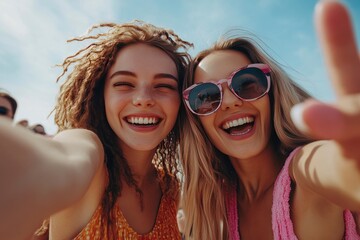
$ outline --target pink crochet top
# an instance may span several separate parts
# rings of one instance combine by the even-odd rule
[[[291,189],[291,179],[288,172],[288,167],[291,160],[295,154],[300,148],[297,148],[289,155],[284,165],[275,182],[273,193],[272,218],[272,227],[275,240],[295,240],[299,239],[295,235],[290,215],[290,204],[289,204]],[[229,227],[230,240],[240,240],[238,225],[237,196],[235,187],[232,187],[231,190],[227,191],[226,204]],[[353,216],[349,210],[344,211],[345,232],[344,239],[347,240],[360,240],[360,236],[356,233],[356,225]]]

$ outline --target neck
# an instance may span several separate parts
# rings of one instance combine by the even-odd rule
[[[156,179],[156,171],[155,167],[152,163],[152,160],[154,156],[155,152],[155,150],[146,151],[142,151],[130,149],[123,149],[123,153],[126,160],[132,172],[133,176],[136,181],[139,188],[141,188],[145,185],[150,183],[148,182],[153,182],[154,179]]]
[[[260,198],[266,193],[273,188],[274,183],[281,168],[283,164],[283,156],[275,152],[273,147],[268,145],[266,149],[256,156],[248,159],[237,159],[231,158],[232,164],[237,174],[239,183],[238,193],[239,193],[238,197],[251,202],[256,200]]]

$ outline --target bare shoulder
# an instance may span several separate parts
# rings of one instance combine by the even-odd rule
[[[300,161],[306,159],[310,159],[317,153],[320,148],[327,144],[329,144],[329,141],[323,140],[319,141],[315,141],[307,144],[302,147],[301,148],[296,154],[293,161]]]
[[[328,198],[329,190],[328,192],[329,182],[325,179],[331,176],[326,176],[325,172],[330,172],[331,165],[326,164],[327,159],[331,153],[327,151],[328,144],[332,144],[328,141],[317,141],[306,145],[299,150],[295,155],[289,167],[289,172],[292,178],[293,183],[292,198],[291,202],[292,218],[297,236],[302,239],[340,239],[344,232],[344,226],[343,209]]]
[[[306,205],[306,208],[313,208],[315,212],[318,210],[329,208],[330,209],[340,210],[340,208],[326,198],[326,193],[327,189],[331,188],[331,184],[328,180],[331,176],[334,167],[329,159],[331,158],[332,151],[329,151],[329,146],[331,149],[331,141],[327,141],[315,141],[304,146],[296,152],[289,166],[289,172],[295,187],[293,196],[295,204],[297,202],[301,205]],[[296,199],[300,200],[296,201]]]
[[[322,140],[324,141],[316,141],[303,146],[296,152],[289,166],[289,171],[290,175],[294,181],[300,180],[300,177],[308,177],[312,176],[313,172],[308,171],[311,170],[320,162],[321,164],[322,159],[327,157],[327,154],[331,152],[326,152],[327,145],[332,144],[328,141]]]

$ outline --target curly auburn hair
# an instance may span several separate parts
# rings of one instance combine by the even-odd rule
[[[172,31],[139,21],[134,21],[129,23],[121,24],[108,23],[95,25],[90,28],[85,36],[71,39],[67,42],[88,40],[93,41],[88,46],[80,50],[73,55],[66,58],[60,66],[63,70],[57,81],[67,76],[65,82],[61,85],[60,92],[55,110],[55,121],[59,128],[59,131],[72,128],[82,128],[90,130],[97,134],[103,145],[105,153],[105,162],[109,179],[102,202],[103,211],[102,216],[103,225],[108,227],[101,230],[107,232],[109,238],[115,238],[115,231],[111,211],[122,189],[122,180],[135,189],[139,195],[142,203],[142,193],[135,180],[128,164],[116,142],[118,138],[109,125],[105,114],[104,95],[104,86],[105,78],[119,51],[126,46],[137,43],[142,43],[159,48],[167,54],[175,63],[179,77],[179,95],[181,92],[181,88],[185,74],[186,68],[190,61],[190,55],[186,52],[193,44],[183,40]],[[177,149],[179,138],[180,116],[168,137],[160,143],[153,159],[153,163],[157,169],[161,171],[161,180],[165,193],[171,192],[177,197],[180,183],[178,176],[180,169]],[[71,67],[71,73],[66,74]]]

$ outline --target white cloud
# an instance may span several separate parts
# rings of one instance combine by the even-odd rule
[[[96,0],[86,1],[86,3],[78,1],[55,1],[51,2],[24,0],[17,1],[7,0],[2,0],[0,3],[0,33],[1,37],[0,42],[2,50],[0,53],[5,55],[1,56],[0,69],[1,73],[0,86],[10,91],[19,102],[19,107],[16,115],[16,119],[28,118],[31,123],[43,123],[45,127],[50,133],[54,133],[56,128],[51,118],[47,119],[48,115],[53,109],[57,92],[60,85],[55,83],[56,77],[60,72],[59,68],[52,67],[59,63],[67,56],[73,53],[73,47],[66,44],[66,40],[72,37],[84,34],[91,25],[100,21],[110,20],[113,16],[112,1]],[[14,63],[9,70],[9,64],[5,64],[6,59],[13,59]]]
[[[0,4],[1,13],[0,16],[0,26],[1,32],[3,32],[13,37],[18,39],[24,37],[28,34],[28,29],[22,18],[22,10],[24,6],[26,10],[26,3],[25,6],[19,3],[20,2],[6,1],[1,1]]]

